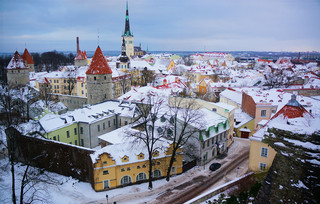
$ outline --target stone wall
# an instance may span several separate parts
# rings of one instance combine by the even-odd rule
[[[308,97],[313,96],[319,96],[320,94],[320,88],[309,88],[307,89],[284,89],[285,92],[291,93],[299,95],[308,96]]]
[[[113,91],[112,90],[112,78],[111,74],[106,74],[104,75],[87,75],[87,88],[88,104],[92,105],[95,104],[111,99]]]
[[[21,135],[21,133],[14,128],[11,127],[6,130],[7,140],[9,146],[9,150],[13,148],[15,152],[16,161],[23,162],[21,163],[31,162],[31,165],[36,167],[43,168],[49,171],[79,179],[79,180],[93,183],[93,170],[92,161],[89,155],[95,151],[88,149],[75,146],[50,140]]]
[[[87,104],[87,99],[86,97],[76,96],[67,95],[53,94],[54,96],[58,97],[59,101],[63,103],[68,109],[70,111],[80,108],[84,108],[82,107]]]
[[[7,72],[7,79],[10,90],[12,88],[16,88],[20,86],[25,86],[23,85],[29,84],[29,69],[8,69]]]

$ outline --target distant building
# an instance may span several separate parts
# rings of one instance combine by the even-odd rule
[[[134,37],[130,30],[129,17],[128,7],[128,3],[127,1],[126,8],[126,12],[125,25],[125,29],[122,36],[121,35],[121,40],[123,40],[124,38],[126,50],[126,55],[131,58],[133,55],[134,57]]]
[[[75,58],[75,66],[86,66],[88,64],[87,61],[87,56],[86,51],[81,51],[79,48],[79,37],[76,38],[77,46],[77,54]]]
[[[7,71],[7,79],[9,87],[10,88],[16,88],[20,86],[25,86],[23,85],[29,84],[29,68],[25,63],[25,62],[18,52],[16,51],[14,54],[14,55],[10,61],[6,69]]]
[[[141,45],[141,43],[139,46],[135,46],[134,49],[134,54],[135,56],[139,56],[139,57],[144,55],[148,53],[144,50],[142,50]]]

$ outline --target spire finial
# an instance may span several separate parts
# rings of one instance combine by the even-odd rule
[[[99,28],[98,30],[98,47],[99,45]]]

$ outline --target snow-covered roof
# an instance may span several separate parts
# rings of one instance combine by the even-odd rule
[[[252,117],[246,113],[240,108],[238,109],[236,109],[234,115],[234,120],[237,122],[241,122],[238,124],[235,123],[234,127],[237,128],[241,127],[243,125],[254,119],[253,117]]]
[[[314,117],[304,108],[300,105],[293,104],[291,100],[287,105],[286,105],[273,116],[264,126],[255,133],[253,135],[250,139],[260,141],[263,139],[269,128],[274,128],[292,132],[300,134],[311,134],[316,131],[320,130],[320,117]]]
[[[217,102],[219,103],[213,103],[213,104],[226,110],[229,112],[230,112],[236,108],[235,106],[222,102]]]
[[[136,108],[136,104],[131,103],[127,102],[117,101],[107,101],[95,105],[89,106],[79,109],[77,109],[73,111],[70,111],[66,114],[73,116],[76,121],[81,122],[91,123],[102,119],[111,117],[117,114],[122,117],[124,117],[133,118],[135,113]]]
[[[116,165],[125,164],[129,164],[137,162],[147,161],[148,159],[148,155],[147,148],[145,148],[145,144],[141,142],[142,143],[130,143],[126,142],[120,144],[108,145],[90,155],[91,159],[93,163],[96,163],[99,158],[99,156],[105,153],[109,154],[114,160]],[[168,156],[165,153],[165,147],[169,147],[169,144],[166,142],[162,142],[160,141],[155,144],[154,148],[160,148],[158,151],[160,155],[154,158],[163,158]],[[125,162],[122,162],[122,158],[125,156],[129,157],[128,158]],[[138,155],[142,153],[143,155],[144,153],[144,158],[139,158],[138,160]]]
[[[7,67],[7,69],[29,69],[25,64],[23,59],[18,52],[17,50],[14,54],[14,55],[10,61]]]
[[[242,94],[241,92],[229,89],[227,89],[225,90],[220,93],[220,97],[223,97],[232,101],[239,105],[241,105],[242,101]]]

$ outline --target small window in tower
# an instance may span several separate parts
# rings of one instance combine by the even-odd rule
[[[104,76],[104,80],[106,80],[106,76]]]
[[[96,80],[96,77],[94,77],[94,80]]]

